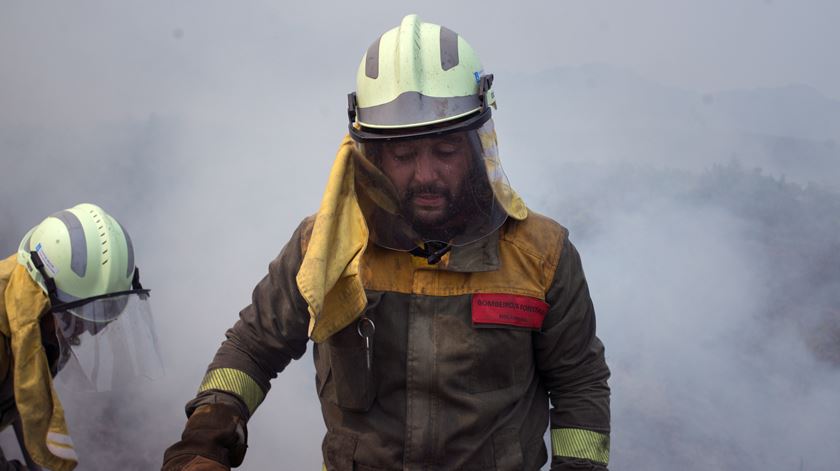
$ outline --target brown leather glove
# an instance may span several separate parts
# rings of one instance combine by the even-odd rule
[[[205,404],[196,409],[190,417],[180,440],[165,451],[162,471],[228,471],[232,467],[237,467],[242,463],[247,447],[247,430],[245,422],[239,415],[238,409],[232,405],[221,403]]]

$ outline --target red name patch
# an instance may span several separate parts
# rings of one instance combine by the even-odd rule
[[[474,325],[486,324],[501,325],[540,330],[544,319],[549,307],[547,303],[535,298],[525,296],[506,294],[478,293],[472,296],[472,320]]]

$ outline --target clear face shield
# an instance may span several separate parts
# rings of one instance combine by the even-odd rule
[[[406,138],[357,142],[359,153],[355,155],[355,173],[357,198],[369,227],[371,240],[378,245],[395,250],[412,251],[419,247],[444,247],[465,245],[487,236],[497,230],[507,218],[509,209],[515,197],[499,160],[493,121],[489,119],[475,129]]]
[[[75,302],[54,307],[52,313],[55,319],[56,333],[61,351],[56,379],[74,389],[103,392],[128,388],[140,381],[159,378],[163,373],[163,367],[148,299],[149,290],[134,290],[92,299],[80,304]]]
[[[48,274],[37,252],[31,252],[31,260],[42,276],[50,299],[54,330],[58,348],[56,363],[53,368],[57,380],[75,390],[103,392],[128,388],[140,381],[157,379],[163,375],[163,365],[149,304],[150,290],[144,289],[140,283],[139,270],[135,268],[130,290],[106,294],[67,302],[63,299],[54,281]]]

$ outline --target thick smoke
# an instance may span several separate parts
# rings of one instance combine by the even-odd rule
[[[634,2],[633,7],[564,3],[532,10],[510,5],[479,22],[473,8],[431,3],[420,17],[446,24],[469,39],[497,78],[499,148],[511,181],[533,208],[566,224],[582,254],[613,374],[613,469],[829,470],[839,463],[836,391],[840,390],[840,222],[840,105],[833,54],[818,59],[790,48],[836,44],[836,31],[820,27],[837,7],[816,2],[821,20],[807,24],[808,8],[779,1],[736,7],[720,1],[680,14],[663,1]],[[151,301],[167,371],[163,380],[110,395],[61,391],[83,470],[155,468],[184,425],[183,404],[191,398],[223,334],[301,218],[316,211],[329,166],[345,128],[344,94],[351,90],[357,61],[371,40],[406,13],[403,6],[383,2],[375,15],[358,15],[353,5],[333,5],[335,16],[298,5],[293,12],[269,5],[233,7],[215,2],[119,6],[88,2],[73,6],[6,5],[0,19],[0,156],[6,181],[0,187],[0,252],[12,255],[22,235],[46,215],[82,201],[98,202],[132,233],[145,286],[152,289]],[[249,426],[250,446],[244,469],[319,469],[322,429],[309,354],[283,372]],[[748,23],[759,47],[728,52],[708,35],[738,38]],[[741,55],[771,49],[800,66],[781,67],[774,56],[756,56],[753,74]],[[6,431],[2,449],[11,450],[13,439]],[[569,66],[592,61],[611,65]]]
[[[840,204],[840,195],[807,190],[733,165],[716,167],[701,175],[671,171],[585,165],[581,168],[565,168],[558,204],[546,208],[579,230],[576,238],[584,259],[613,375],[613,453],[615,469],[800,469],[831,469],[840,457],[828,445],[828,436],[837,436],[833,421],[840,409],[832,397],[840,383],[837,307],[840,303],[838,271],[825,271],[825,266],[838,266],[837,220],[822,224],[831,213],[823,204],[826,198]]]
[[[840,409],[833,397],[840,383],[840,219],[840,153],[830,143],[836,134],[838,103],[803,87],[704,94],[675,90],[610,67],[585,65],[522,78],[524,83],[541,84],[510,96],[511,108],[555,110],[556,119],[510,125],[521,135],[529,131],[535,139],[500,143],[505,161],[541,178],[525,189],[528,202],[567,225],[582,254],[613,376],[613,469],[834,469],[840,455],[830,444],[840,436],[834,420]],[[514,160],[521,155],[540,156],[525,163]],[[557,98],[547,98],[544,89],[557,89]],[[811,159],[814,147],[822,157]]]

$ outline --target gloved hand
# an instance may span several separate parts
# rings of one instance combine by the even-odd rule
[[[237,467],[242,463],[247,447],[247,428],[236,407],[222,403],[215,403],[201,406],[195,410],[188,420],[180,441],[169,447],[165,452],[162,471],[228,471],[232,467]]]

